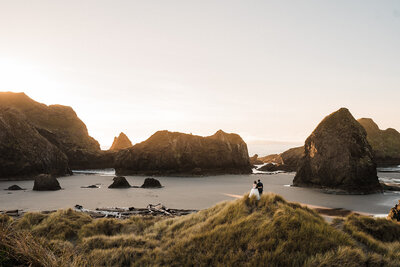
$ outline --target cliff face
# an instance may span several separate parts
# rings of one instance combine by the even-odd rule
[[[69,174],[68,161],[64,153],[40,134],[29,122],[25,115],[14,109],[8,108],[0,107],[0,178],[25,177],[33,177],[38,174],[44,173],[58,175],[62,175]]]
[[[308,186],[323,187],[342,190],[350,192],[363,193],[375,192],[381,190],[377,176],[376,166],[373,160],[372,149],[366,138],[366,132],[362,126],[356,121],[347,109],[343,108],[328,116],[321,122],[305,142],[305,155],[301,162],[297,173],[292,183],[297,186]]]
[[[132,144],[128,137],[122,132],[121,132],[118,137],[115,137],[112,145],[109,149],[114,151],[117,150],[125,149],[133,146],[132,145]]]
[[[292,148],[280,154],[281,157],[284,165],[287,170],[295,171],[298,169],[300,161],[304,156],[304,147],[302,146],[303,147],[298,147]]]
[[[118,174],[175,175],[194,175],[234,173],[232,174],[251,173],[251,167],[248,154],[247,146],[240,136],[235,134],[228,134],[220,130],[214,135],[207,137],[203,137],[175,132],[163,131],[158,131],[145,141],[134,146],[128,149],[122,150],[117,153],[115,167]]]
[[[38,133],[62,151],[67,156],[69,163],[70,169],[79,169],[93,167],[103,168],[108,167],[112,167],[112,162],[109,162],[109,153],[101,152],[99,143],[93,138],[89,136],[88,131],[84,123],[79,119],[74,111],[71,107],[59,105],[52,105],[48,106],[37,102],[33,100],[23,93],[0,92],[0,107],[7,108],[12,108],[24,115],[30,126],[36,129]],[[87,166],[87,158],[92,160],[91,166]],[[107,163],[107,166],[103,166],[102,163]]]
[[[77,149],[100,150],[100,145],[95,139],[89,136],[87,129],[84,123],[79,119],[74,111],[71,107],[59,105],[52,105],[48,106],[37,102],[33,100],[23,93],[0,92],[0,106],[5,107],[11,107],[19,111],[26,116],[27,120],[36,128],[44,134],[47,134],[50,141],[55,143],[61,150],[65,151],[73,148]]]
[[[363,126],[367,133],[367,139],[372,148],[375,158],[375,160],[378,165],[385,165],[400,164],[400,133],[394,129],[390,128],[385,130],[380,130],[378,126],[372,119],[366,118],[362,118],[357,121]]]

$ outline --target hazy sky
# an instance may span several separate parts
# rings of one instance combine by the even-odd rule
[[[248,143],[256,140],[303,141],[324,116],[343,106],[348,107],[355,117],[372,117],[382,128],[393,127],[400,130],[400,1],[352,1],[348,0],[338,1],[187,1],[98,1],[36,1],[0,0],[0,91],[24,91],[35,100],[48,104],[58,103],[72,106],[87,126],[91,135],[105,147],[110,146],[114,136],[123,130],[134,143],[144,140],[157,130],[165,129],[209,136],[219,129],[239,133]]]

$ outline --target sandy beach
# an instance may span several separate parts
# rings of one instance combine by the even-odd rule
[[[222,201],[231,200],[243,195],[250,190],[253,180],[260,179],[264,183],[265,191],[279,194],[289,201],[298,202],[314,206],[333,208],[340,208],[382,216],[387,214],[400,197],[400,193],[390,192],[381,194],[363,195],[338,195],[326,194],[315,189],[291,187],[290,185],[294,177],[294,173],[282,173],[270,175],[261,174],[245,175],[229,175],[202,177],[157,177],[164,187],[160,189],[143,189],[139,188],[123,189],[107,189],[112,182],[113,175],[106,173],[93,175],[77,174],[71,176],[58,178],[63,189],[59,191],[45,192],[32,191],[33,181],[0,181],[0,210],[20,209],[24,211],[35,211],[52,210],[72,207],[76,204],[82,205],[86,208],[93,209],[99,207],[145,207],[150,203],[154,204],[161,203],[170,208],[191,209],[204,209]],[[140,186],[146,177],[136,176],[126,176],[129,183],[134,186]],[[400,173],[380,173],[379,176],[385,179],[400,179]],[[4,190],[14,183],[27,190],[19,191],[10,191]],[[99,189],[80,188],[84,186],[88,186],[94,184],[100,185]]]

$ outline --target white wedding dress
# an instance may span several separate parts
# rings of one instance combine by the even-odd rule
[[[253,185],[253,187],[250,192],[249,197],[252,197],[253,195],[256,196],[257,200],[260,200],[260,197],[258,189],[257,190],[256,185]]]

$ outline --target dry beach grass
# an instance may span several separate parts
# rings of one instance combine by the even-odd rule
[[[156,266],[213,266],[217,265],[234,266],[244,266],[267,264],[273,266],[400,266],[400,225],[390,221],[362,216],[351,215],[344,219],[337,219],[330,225],[314,210],[286,201],[277,194],[264,194],[260,201],[245,196],[234,201],[224,202],[194,214],[173,218],[145,217],[135,216],[125,220],[111,219],[92,219],[86,214],[69,210],[61,210],[51,214],[27,213],[20,219],[13,220],[6,216],[1,216],[0,257],[0,265],[11,266],[18,264],[37,266],[145,266],[149,265]]]

